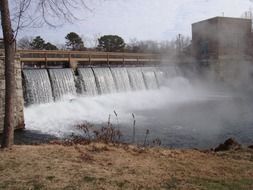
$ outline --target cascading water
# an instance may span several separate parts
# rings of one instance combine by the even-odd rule
[[[158,89],[127,92],[119,93],[103,94],[99,96],[76,97],[70,101],[66,99],[45,105],[40,105],[30,106],[25,108],[25,121],[27,130],[38,131],[44,134],[56,135],[58,137],[65,137],[72,134],[80,134],[80,131],[74,126],[88,122],[98,126],[103,126],[110,113],[110,121],[115,127],[119,127],[123,135],[123,140],[131,143],[133,119],[131,114],[134,113],[137,122],[136,133],[136,143],[143,143],[147,129],[151,132],[148,137],[151,143],[153,139],[159,138],[165,146],[180,147],[197,147],[210,146],[228,136],[228,134],[239,135],[245,139],[250,139],[249,136],[253,131],[252,125],[253,121],[251,116],[253,112],[251,107],[248,104],[238,109],[242,104],[241,100],[234,101],[226,92],[214,91],[210,91],[201,85],[196,85],[181,76],[175,76],[164,83],[165,85]],[[246,121],[244,122],[239,122],[240,127],[231,127],[231,125],[238,126],[238,121]],[[137,69],[140,73],[142,77],[141,69]],[[163,75],[163,68],[160,74]],[[158,71],[154,71],[158,76]],[[237,110],[243,110],[242,112]]]
[[[166,80],[166,76],[164,71],[163,71],[159,68],[155,68],[155,74],[158,85],[160,87],[164,85]]]
[[[84,95],[86,95],[93,96],[98,94],[98,91],[94,74],[91,68],[79,68],[78,71],[79,75],[80,93]]]
[[[132,139],[131,134],[133,120],[132,113],[134,113],[138,126],[136,129],[136,140],[142,143],[145,133],[147,129],[151,131],[148,139],[154,139],[158,137],[162,140],[163,144],[170,146],[191,147],[199,147],[217,142],[218,139],[229,134],[237,135],[239,130],[241,136],[250,139],[248,135],[252,133],[252,116],[253,110],[247,102],[242,107],[242,102],[236,97],[232,97],[224,91],[211,91],[202,84],[195,84],[181,75],[173,66],[159,68],[157,67],[134,67],[92,68],[80,68],[77,73],[78,75],[77,80],[74,80],[75,76],[71,69],[50,69],[48,74],[47,70],[43,69],[23,70],[24,83],[25,87],[25,95],[27,104],[36,104],[53,101],[54,94],[56,100],[67,94],[76,94],[75,82],[80,85],[82,89],[78,92],[89,96],[81,97],[75,96],[70,101],[64,98],[63,100],[43,105],[37,105],[26,107],[24,112],[25,116],[26,130],[37,130],[43,133],[63,137],[70,134],[80,132],[74,126],[86,122],[94,124],[100,124],[106,121],[110,113],[110,121],[116,126],[120,123],[119,127],[123,134],[125,140]],[[231,126],[239,126],[232,131]]]
[[[181,76],[181,74],[180,74],[175,66],[167,66],[165,67],[158,67],[154,68],[155,70],[155,74],[157,82],[159,87],[166,85],[167,82],[168,84],[168,79],[172,79],[176,77]]]
[[[132,67],[130,68],[131,67],[127,68],[128,73],[130,81],[131,86],[134,91],[141,90],[147,89],[146,88],[146,87],[143,76],[141,69],[142,68],[136,67]]]
[[[103,94],[113,93],[117,91],[115,83],[111,72],[109,68],[93,68],[94,73],[97,81],[97,86],[100,93]]]
[[[163,72],[165,77],[168,78],[173,78],[177,76],[181,75],[178,70],[176,66],[167,66],[166,67],[162,67],[158,68],[163,71],[161,72]]]
[[[126,68],[118,67],[112,67],[111,70],[112,74],[116,84],[118,92],[122,92],[131,91],[131,86],[128,74]]]
[[[72,69],[49,69],[50,78],[53,91],[54,98],[57,100],[61,99],[64,95],[74,95],[76,94],[76,90],[74,76]]]
[[[144,67],[146,68],[142,68],[142,72],[144,77],[144,79],[147,89],[156,89],[160,86],[158,86],[156,77],[155,73],[155,69],[151,67]]]
[[[75,95],[77,91],[82,95],[93,96],[100,94],[105,94],[119,92],[135,91],[147,89],[156,89],[162,85],[166,77],[165,71],[157,68],[149,67],[142,68],[140,67],[130,67],[126,68],[120,67],[114,67],[110,68],[78,68],[78,76],[76,80],[73,71],[70,69],[48,69],[48,73],[46,69],[35,69],[31,70],[25,69],[23,72],[24,76],[25,92],[26,105],[32,104],[45,103],[52,101],[53,99],[57,100],[61,99],[65,95]]]
[[[45,69],[24,69],[23,71],[24,81],[25,101],[26,105],[34,104],[47,103],[53,101],[52,89],[51,86],[47,70]]]

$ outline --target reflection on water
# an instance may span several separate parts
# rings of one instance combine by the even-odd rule
[[[40,144],[47,143],[53,140],[57,140],[59,138],[57,137],[49,134],[45,134],[40,131],[30,130],[26,130],[28,129],[23,130],[19,129],[21,130],[16,130],[14,134],[14,144],[21,145],[25,144],[28,145]],[[0,141],[2,141],[2,134],[0,134]]]
[[[249,116],[253,114],[253,110],[247,105],[242,105],[242,102],[237,102],[234,100],[221,100],[213,100],[198,102],[185,103],[181,105],[175,105],[162,110],[156,109],[157,110],[141,111],[135,113],[143,116],[143,120],[139,121],[139,127],[137,123],[137,131],[139,142],[140,143],[144,142],[145,131],[150,128],[150,136],[149,138],[150,142],[157,137],[161,140],[164,146],[186,148],[208,148],[213,147],[231,137],[235,137],[240,142],[244,144],[252,144],[253,140],[252,136],[253,132],[253,119]],[[156,115],[152,114],[156,112]]]

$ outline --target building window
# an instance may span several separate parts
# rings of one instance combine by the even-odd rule
[[[200,56],[203,57],[207,57],[209,53],[209,44],[207,40],[203,41],[200,43]]]

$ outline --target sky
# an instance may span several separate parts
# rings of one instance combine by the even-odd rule
[[[85,39],[87,39],[87,43],[92,43],[91,40],[99,36],[108,34],[119,35],[128,43],[130,39],[147,40],[155,40],[160,41],[173,39],[178,34],[182,34],[186,36],[191,36],[191,24],[208,18],[217,16],[240,17],[246,11],[253,7],[253,2],[250,0],[86,0],[87,4],[91,10],[76,10],[75,13],[80,19],[71,24],[67,23],[60,27],[56,28],[51,28],[47,26],[40,28],[27,28],[21,31],[18,38],[25,36],[37,36],[39,35],[47,41],[57,44],[64,43],[66,34],[73,31],[77,33]]]

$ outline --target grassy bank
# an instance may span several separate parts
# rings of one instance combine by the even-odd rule
[[[187,189],[207,189],[235,190],[242,189],[249,190],[253,189],[253,150],[247,149],[215,153],[210,151],[206,152],[195,150],[173,150],[161,148],[153,148],[143,149],[128,145],[119,145],[115,146],[96,143],[86,145],[62,146],[63,145],[14,146],[11,151],[0,151],[0,189]]]

